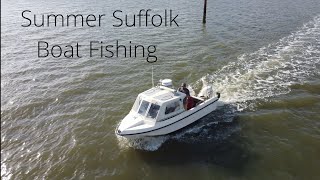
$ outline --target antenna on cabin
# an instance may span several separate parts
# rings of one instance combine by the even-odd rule
[[[154,83],[153,72],[153,64],[152,66],[152,87],[154,87]]]

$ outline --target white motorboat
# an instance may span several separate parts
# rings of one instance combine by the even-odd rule
[[[192,96],[195,105],[190,109],[186,110],[183,104],[183,101],[187,94],[178,91],[172,88],[172,80],[166,79],[161,81],[159,86],[154,87],[139,94],[131,110],[119,124],[116,130],[116,134],[125,137],[133,138],[149,136],[156,136],[169,134],[182,128],[198,120],[213,111],[217,108],[217,102],[221,95],[218,92],[216,97],[212,97],[213,91],[211,87],[208,87],[197,96]]]

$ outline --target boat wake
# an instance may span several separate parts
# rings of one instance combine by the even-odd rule
[[[215,90],[221,93],[221,100],[227,103],[236,103],[239,107],[238,111],[248,108],[248,104],[243,102],[254,100],[267,98],[290,92],[290,86],[294,84],[302,84],[320,77],[320,15],[317,16],[311,21],[307,23],[298,31],[293,33],[287,37],[281,39],[277,42],[261,48],[257,51],[249,54],[244,54],[238,57],[237,61],[231,63],[214,73],[206,75],[202,79],[216,88]]]
[[[185,128],[172,135],[134,140],[129,140],[125,143],[120,143],[133,148],[151,151],[155,151],[164,143],[171,139],[182,141],[186,139],[191,143],[194,136],[194,141],[199,140],[199,137],[203,137],[207,140],[211,138],[222,138],[229,135],[239,128],[235,127],[229,131],[223,131],[224,133],[217,134],[210,131],[217,123],[232,122],[238,112],[255,106],[255,100],[261,100],[290,92],[290,86],[294,84],[303,84],[320,77],[320,14],[311,21],[307,23],[299,30],[286,37],[282,38],[277,42],[261,48],[256,52],[244,54],[238,57],[236,61],[228,64],[218,71],[211,74],[206,75],[190,86],[195,88],[203,83],[202,89],[206,89],[209,85],[215,88],[213,92],[221,92],[221,102],[219,110],[220,114],[215,111],[215,115],[208,115],[191,127]]]

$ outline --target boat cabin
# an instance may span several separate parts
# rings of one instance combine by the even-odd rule
[[[135,102],[131,111],[145,117],[147,119],[151,120],[155,120],[158,122],[166,120],[172,117],[185,111],[183,104],[183,100],[186,96],[186,94],[167,87],[162,86],[158,86],[150,89],[139,94]],[[203,101],[199,99],[193,99],[198,104]]]
[[[186,96],[184,93],[177,91],[173,89],[162,86],[158,86],[150,89],[139,94],[135,102],[131,111],[133,111],[146,118],[151,120],[162,121],[167,119],[180,113],[185,111],[183,104],[183,100]]]

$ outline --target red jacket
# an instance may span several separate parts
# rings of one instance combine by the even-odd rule
[[[188,110],[194,107],[194,101],[192,97],[190,96],[188,96],[187,98],[186,107],[187,105],[187,110]]]

